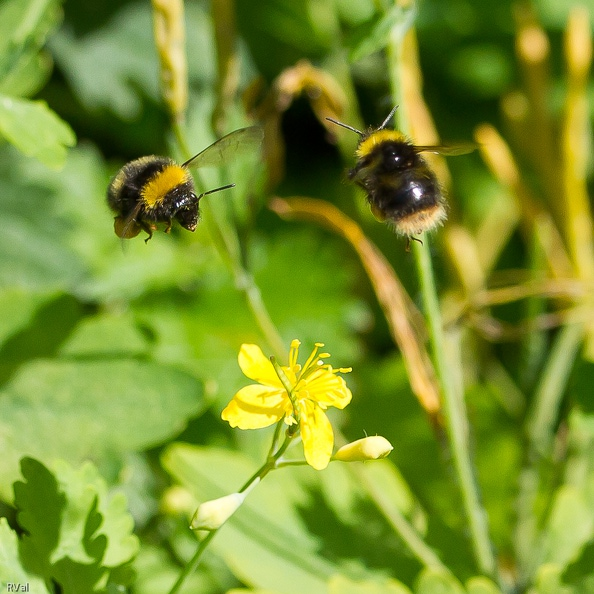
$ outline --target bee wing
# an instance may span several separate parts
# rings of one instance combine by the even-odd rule
[[[446,156],[456,156],[466,154],[471,152],[478,148],[477,143],[467,142],[462,142],[458,143],[454,143],[431,146],[414,146],[416,152],[429,152],[439,154]]]
[[[224,136],[196,155],[184,163],[182,167],[217,167],[222,165],[236,155],[259,146],[263,139],[263,131],[261,127],[253,126],[236,130]]]

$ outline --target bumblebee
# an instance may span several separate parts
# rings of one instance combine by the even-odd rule
[[[434,228],[444,221],[447,216],[443,194],[435,174],[420,153],[429,152],[445,155],[458,155],[470,152],[477,147],[471,143],[433,146],[416,146],[400,132],[385,128],[398,107],[395,107],[380,126],[364,132],[330,118],[326,118],[333,123],[357,133],[360,137],[356,153],[357,160],[354,168],[349,169],[348,178],[365,190],[370,207],[377,220],[389,222],[396,232],[408,238]]]
[[[199,218],[199,202],[202,197],[234,186],[230,184],[196,195],[193,179],[189,170],[192,167],[214,167],[221,166],[236,154],[260,145],[263,137],[262,129],[258,127],[249,127],[234,131],[220,139],[184,163],[179,165],[172,158],[151,155],[134,160],[123,166],[110,182],[107,192],[107,201],[109,206],[117,215],[114,220],[114,229],[117,236],[126,239],[136,237],[143,229],[147,234],[146,243],[150,240],[159,223],[166,223],[165,233],[169,233],[174,219],[184,228],[193,232],[196,228]]]

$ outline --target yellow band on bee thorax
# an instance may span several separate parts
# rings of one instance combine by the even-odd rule
[[[409,142],[405,136],[399,131],[388,129],[383,129],[381,130],[376,130],[372,132],[360,142],[356,152],[357,157],[362,158],[370,154],[374,148],[386,142]]]
[[[161,202],[169,192],[180,185],[187,183],[190,179],[190,175],[188,171],[179,165],[175,164],[168,164],[142,187],[140,194],[143,201],[147,207],[153,207]]]

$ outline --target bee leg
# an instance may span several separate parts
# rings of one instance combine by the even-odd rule
[[[149,243],[147,242],[152,238],[153,234],[153,227],[143,221],[139,223],[143,230],[149,235],[146,239],[145,237],[145,243]]]
[[[172,220],[170,219],[169,218],[167,226],[164,231],[165,233],[169,234],[172,226]]]

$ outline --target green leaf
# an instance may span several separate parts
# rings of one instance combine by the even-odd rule
[[[131,315],[114,315],[105,313],[86,318],[78,324],[70,337],[60,350],[62,355],[71,356],[89,356],[93,355],[106,356],[124,355],[135,356],[147,354],[148,346],[148,338],[141,333]]]
[[[582,359],[576,366],[576,368],[572,376],[572,398],[579,404],[582,411],[590,413],[594,412],[594,403],[592,397],[592,385],[594,385],[594,363]]]
[[[107,485],[94,465],[88,462],[75,469],[63,460],[57,460],[53,465],[60,489],[67,497],[67,504],[63,515],[60,541],[52,554],[52,561],[67,556],[84,564],[87,554],[80,547],[84,540],[84,534],[86,519],[95,507],[101,518],[101,522],[93,534],[95,539],[100,533],[106,537],[107,545],[102,556],[102,564],[106,567],[115,567],[130,561],[138,551],[138,540],[133,534],[133,521],[127,510],[127,502],[125,496],[119,492],[110,497]]]
[[[543,541],[543,561],[556,564],[563,568],[576,559],[584,545],[594,536],[594,520],[591,509],[588,505],[582,492],[573,486],[565,485],[557,490],[548,522],[544,530]]]
[[[425,569],[420,574],[417,579],[414,592],[417,594],[465,594],[465,590],[457,579],[450,574],[445,573],[429,569]]]
[[[35,572],[42,575],[48,575],[50,563],[49,558],[58,543],[59,539],[61,517],[66,505],[66,499],[63,493],[59,492],[57,481],[53,475],[43,464],[34,459],[26,458],[21,461],[21,470],[26,482],[18,481],[14,485],[14,494],[15,504],[19,510],[17,517],[19,524],[26,532],[22,540],[21,548],[23,557]]]
[[[44,101],[31,101],[5,95],[0,95],[0,134],[26,155],[34,157],[49,167],[57,169],[64,165],[66,158],[66,148],[75,144],[76,138],[74,133],[68,124],[61,119],[50,109]]]
[[[336,514],[344,524],[357,525],[361,520],[361,512],[360,505],[368,504],[372,490],[385,516],[389,517],[393,514],[398,516],[404,515],[420,534],[424,535],[427,530],[427,518],[399,471],[390,460],[377,460],[372,463],[360,465],[334,463],[323,473],[317,474],[326,503]]]
[[[29,68],[31,62],[45,41],[49,33],[59,23],[61,0],[5,0],[0,7],[0,82],[0,92],[8,92],[15,94],[14,88],[10,86],[19,70]]]
[[[156,102],[160,99],[159,89],[158,60],[153,34],[153,17],[149,3],[134,3],[120,7],[108,24],[85,36],[78,37],[63,28],[52,38],[50,46],[58,64],[74,90],[78,98],[89,110],[108,109],[124,120],[130,120],[139,116],[142,108],[143,95]],[[186,48],[190,79],[202,86],[209,85],[214,81],[216,59],[214,55],[210,19],[203,7],[190,3],[185,7],[188,35]],[[199,60],[192,58],[199,56]]]
[[[45,578],[47,582],[54,581],[61,585],[61,592],[74,594],[95,591],[98,582],[119,581],[120,571],[134,556],[138,549],[138,540],[132,533],[133,523],[120,497],[109,498],[107,486],[91,463],[86,463],[77,471],[62,461],[57,461],[54,475],[39,461],[26,457],[21,464],[24,481],[15,482],[15,504],[19,511],[17,517],[20,525],[26,531],[21,540],[20,554],[24,562]]]
[[[49,594],[49,593],[42,579],[27,572],[22,565],[19,555],[17,534],[9,527],[6,518],[0,517],[0,587],[3,591],[7,591],[7,584],[29,584],[32,592],[43,594]]]
[[[4,79],[0,81],[0,94],[22,97],[29,97],[40,90],[50,77],[53,63],[50,57],[45,52],[23,57],[20,62],[18,68],[8,74]]]
[[[19,288],[4,288],[0,290],[0,310],[3,314],[0,317],[0,345],[16,333],[27,327],[31,323],[34,318],[36,311],[54,296],[53,294],[43,293],[36,293]]]
[[[174,369],[152,363],[131,360],[111,361],[58,362],[40,360],[24,365],[0,395],[0,484],[4,490],[2,494],[7,497],[7,487],[18,475],[18,461],[24,455],[35,456],[45,462],[59,457],[74,463],[89,458],[97,460],[131,450],[140,450],[159,444],[182,430],[190,417],[199,413],[203,406],[201,384],[193,378]]]
[[[567,568],[564,574],[564,581],[575,586],[579,591],[585,594],[594,594],[594,540],[588,543],[582,550],[579,558]]]
[[[358,264],[348,246],[338,238],[330,237],[316,229],[288,229],[273,238],[255,245],[253,267],[256,279],[272,317],[288,341],[297,337],[305,349],[317,342],[324,342],[332,357],[330,361],[334,367],[355,365],[361,351],[355,335],[358,324],[365,324],[369,319],[369,312],[366,305],[353,296],[353,280],[358,273]]]
[[[344,576],[338,575],[332,577],[329,582],[329,594],[411,594],[411,591],[399,581],[394,579],[387,579],[374,581],[370,580],[364,581],[355,581],[347,578]]]
[[[561,577],[562,570],[558,565],[550,563],[540,566],[537,570],[535,578],[535,584],[528,592],[528,594],[587,594],[581,591],[575,590],[571,587],[562,584]]]
[[[496,585],[489,579],[481,576],[482,577],[473,577],[469,579],[466,583],[466,589],[468,594],[502,594],[500,588]]]
[[[145,540],[133,564],[136,577],[134,584],[134,591],[143,594],[163,594],[168,592],[179,576],[180,567],[170,550],[166,547],[150,543]],[[179,594],[194,594],[198,593],[213,594],[224,591],[229,594],[227,586],[236,584],[236,580],[232,576],[225,582],[221,576],[221,567],[219,563],[215,568],[209,567],[209,555],[206,555],[197,569],[187,577],[181,589]],[[183,527],[187,529],[187,524]]]
[[[387,46],[391,39],[401,39],[413,24],[416,16],[416,10],[413,5],[405,8],[395,3],[380,19],[373,23],[361,28],[358,35],[361,40],[355,45],[351,51],[350,56],[350,61],[356,61],[381,50]]]
[[[508,51],[495,44],[487,43],[482,43],[473,45],[457,48],[451,57],[449,65],[452,80],[457,82],[461,89],[472,94],[488,98],[498,97],[510,85],[514,75],[514,65]]]
[[[328,593],[328,579],[340,570],[337,566],[320,556],[318,541],[305,527],[294,506],[295,490],[286,487],[281,473],[276,473],[257,486],[237,512],[220,531],[210,547],[223,558],[230,561],[230,568],[239,579],[258,588],[277,590],[285,594]],[[195,494],[198,503],[237,491],[243,481],[254,473],[254,464],[240,454],[211,448],[201,448],[175,443],[167,449],[162,456],[163,467],[178,481]]]

